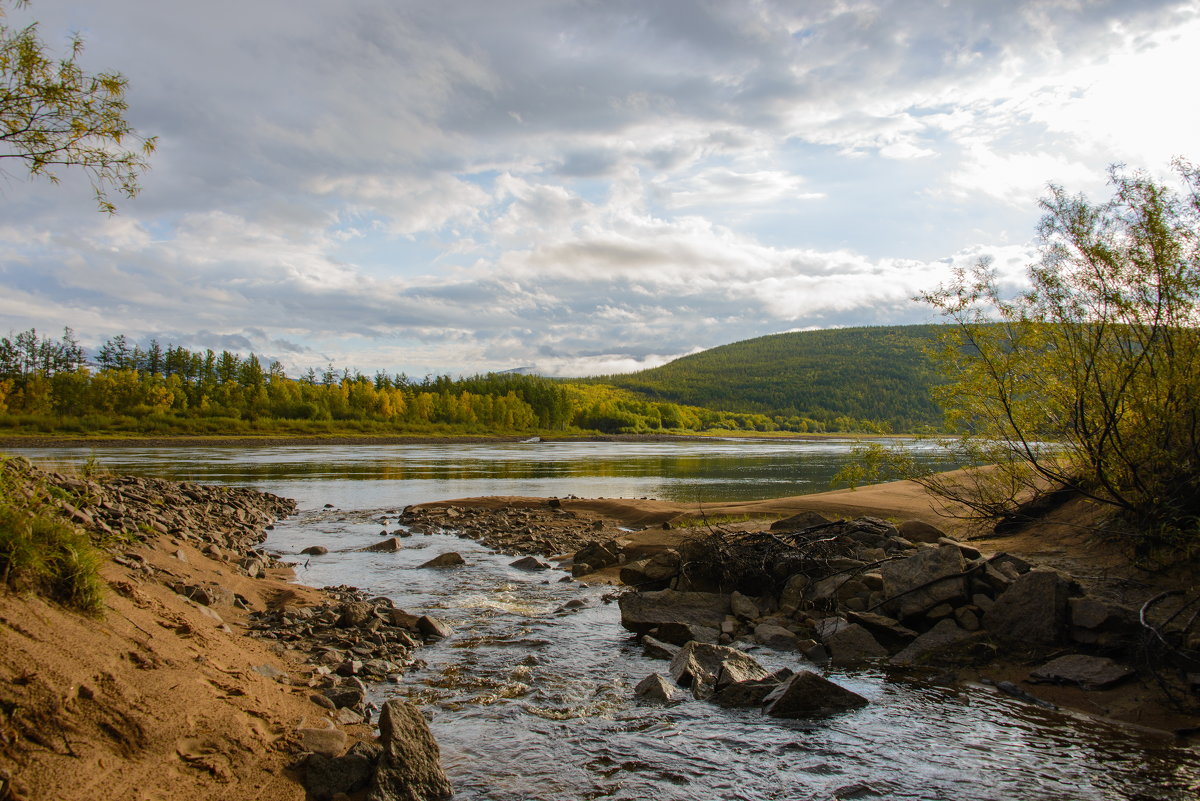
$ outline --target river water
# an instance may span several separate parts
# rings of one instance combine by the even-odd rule
[[[389,519],[410,503],[485,495],[648,497],[685,501],[750,499],[819,492],[850,457],[847,441],[772,441],[202,448],[9,449],[40,462],[78,463],[92,455],[109,471],[255,487],[298,499],[301,512],[272,531],[266,546],[298,562],[298,580],[314,586],[353,584],[415,612],[429,612],[452,625],[455,635],[418,653],[424,664],[409,671],[402,685],[379,687],[374,698],[405,695],[426,708],[458,799],[655,799],[945,799],[949,801],[1080,799],[1194,800],[1200,796],[1200,754],[1166,739],[1030,706],[982,688],[941,687],[896,680],[880,669],[825,674],[871,700],[866,708],[818,721],[783,721],[692,700],[669,707],[639,704],[632,693],[637,682],[666,665],[646,658],[623,630],[608,588],[559,581],[563,573],[528,573],[509,567],[510,558],[448,532],[406,539],[404,550],[393,554],[355,552],[397,526]],[[451,549],[462,553],[468,564],[451,570],[419,569],[421,562]],[[794,655],[760,649],[751,651],[766,667],[809,667]],[[947,466],[932,445],[913,445],[932,466]],[[301,548],[323,544],[331,553],[310,559],[298,556]]]

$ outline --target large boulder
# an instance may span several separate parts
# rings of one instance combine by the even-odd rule
[[[379,726],[382,751],[366,801],[433,801],[452,798],[453,790],[440,765],[440,751],[426,721],[417,707],[401,699],[392,699],[385,703],[379,715]]]
[[[769,674],[755,659],[734,648],[707,643],[689,642],[672,658],[669,669],[670,678],[679,686],[691,688],[695,697],[702,699],[710,697],[714,692],[730,684],[766,678]]]
[[[1068,614],[1071,639],[1079,643],[1111,648],[1120,646],[1131,641],[1139,630],[1139,622],[1137,612],[1129,608],[1105,602],[1088,596],[1068,599]]]
[[[799,671],[784,682],[765,699],[764,713],[770,716],[784,718],[798,718],[824,716],[868,705],[867,699],[810,671]]]
[[[641,587],[651,585],[663,586],[679,573],[681,558],[679,552],[669,548],[646,559],[630,563],[621,568],[619,575],[621,582],[629,586]]]
[[[665,624],[677,623],[699,626],[718,631],[722,622],[731,611],[729,596],[715,593],[683,592],[668,589],[654,592],[624,593],[618,598],[622,627],[637,634],[644,634]]]
[[[824,643],[830,654],[832,664],[836,666],[846,666],[855,665],[868,660],[885,658],[889,656],[889,651],[883,646],[862,626],[856,623],[852,623],[825,639]]]
[[[913,543],[935,543],[946,535],[935,526],[919,520],[910,520],[902,523],[898,526],[899,535]]]
[[[1063,640],[1067,631],[1069,583],[1055,571],[1044,569],[1035,569],[1018,577],[999,597],[983,619],[984,626],[995,639],[1011,645],[1040,647],[1051,646]]]
[[[727,684],[715,693],[711,698],[711,702],[720,706],[729,708],[740,707],[754,707],[761,706],[769,695],[779,688],[782,682],[791,676],[791,671],[785,668],[764,678],[749,680]]]
[[[967,582],[962,575],[966,568],[966,562],[960,549],[949,544],[934,548],[927,548],[908,558],[884,563],[879,569],[883,582],[883,596],[889,599],[888,606],[894,610],[897,617],[901,619],[920,614],[942,603],[963,600],[967,598]]]
[[[981,632],[969,632],[959,627],[954,619],[945,618],[928,631],[918,637],[891,658],[890,663],[898,665],[954,664],[969,663],[981,660],[987,655],[981,649],[986,647],[983,642],[985,635]]]

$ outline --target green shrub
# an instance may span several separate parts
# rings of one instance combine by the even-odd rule
[[[50,494],[31,477],[9,469],[10,465],[0,464],[0,583],[16,591],[35,591],[87,614],[98,615],[103,609],[103,592],[105,584],[99,573],[104,558],[87,535],[53,513],[48,502]]]

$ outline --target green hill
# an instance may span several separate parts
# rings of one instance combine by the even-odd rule
[[[715,409],[804,417],[828,423],[839,417],[885,421],[897,432],[908,432],[941,424],[941,412],[928,393],[939,377],[923,350],[943,325],[910,326],[845,328],[771,335],[725,345],[672,361],[666,365],[632,374],[609,376],[594,380],[629,390],[647,398]]]

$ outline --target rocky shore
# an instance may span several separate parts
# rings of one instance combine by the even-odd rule
[[[112,554],[101,574],[110,589],[100,618],[82,616],[29,594],[0,593],[0,796],[2,800],[124,798],[327,799],[351,794],[376,800],[449,797],[452,791],[440,768],[436,745],[419,710],[402,700],[390,700],[378,711],[367,704],[368,682],[398,680],[422,644],[448,633],[439,620],[408,613],[350,587],[317,590],[292,584],[290,569],[259,547],[272,523],[296,509],[293,501],[257,491],[124,476],[85,476],[41,470],[16,457],[0,464],[17,485],[53,498],[59,516],[86,530]]]
[[[1015,548],[998,551],[952,537],[925,518],[827,517],[811,509],[781,518],[777,512],[735,525],[680,526],[696,514],[653,500],[507,499],[451,500],[412,508],[401,518],[410,528],[453,531],[511,553],[531,552],[554,558],[580,580],[621,584],[630,589],[620,596],[621,624],[642,642],[647,654],[670,661],[662,673],[647,677],[637,692],[660,701],[679,700],[681,691],[726,706],[761,707],[766,714],[809,716],[866,703],[820,677],[825,667],[885,669],[894,676],[945,686],[980,684],[1044,708],[1062,707],[1180,736],[1192,736],[1200,725],[1200,640],[1196,589],[1185,582],[1155,582],[1156,576],[1133,578],[1112,569],[1106,548],[1097,542],[1066,560],[1046,542],[1059,535],[1051,525],[1002,542]],[[744,653],[748,647],[795,653],[798,671],[770,674]],[[814,507],[829,509],[830,500],[814,495]]]

